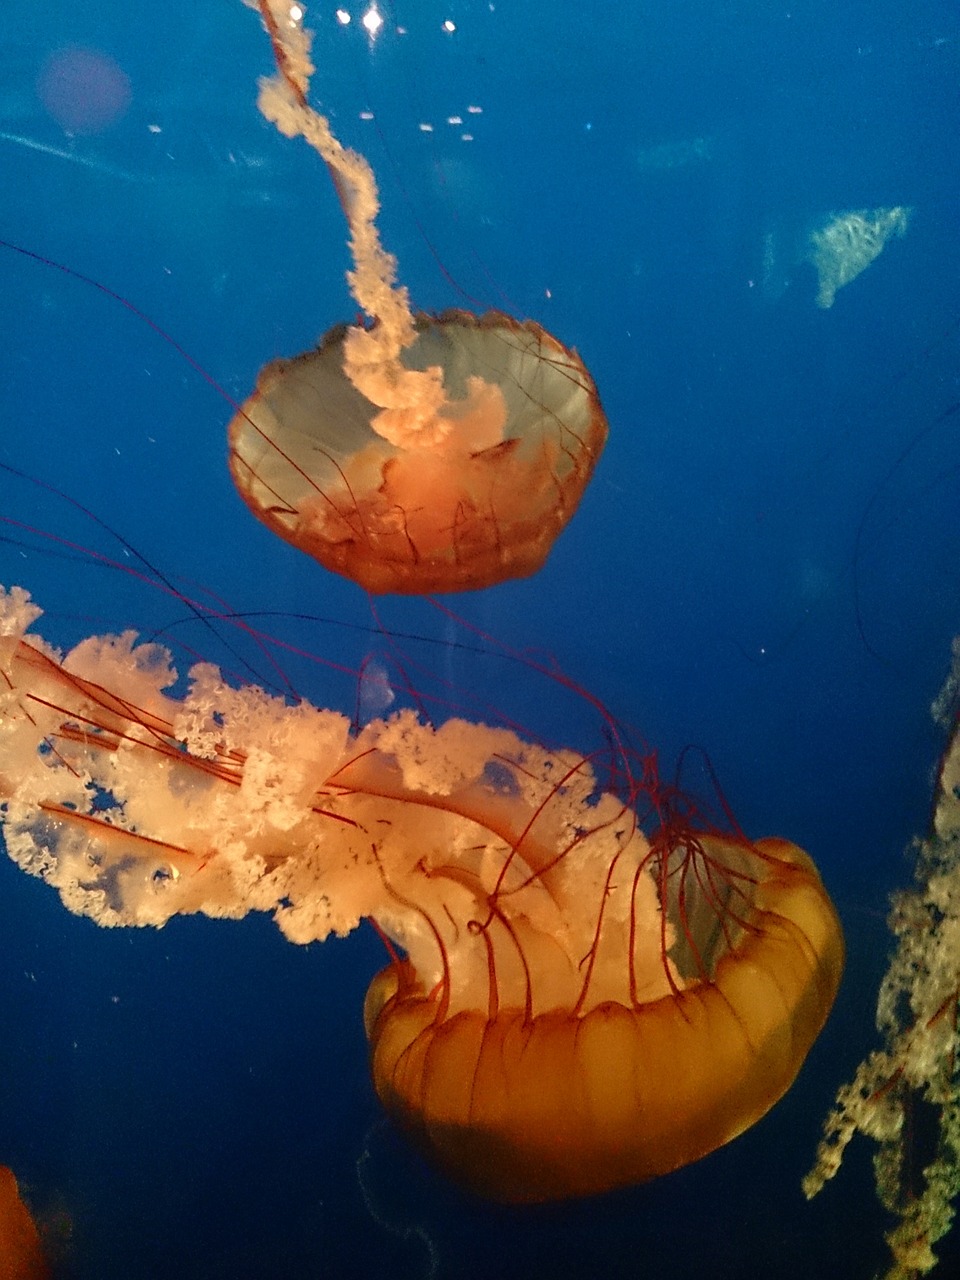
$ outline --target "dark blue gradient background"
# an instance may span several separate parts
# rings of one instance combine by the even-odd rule
[[[384,956],[372,933],[298,950],[267,921],[177,920],[161,932],[103,931],[66,913],[52,891],[0,863],[0,1149],[47,1222],[73,1222],[60,1271],[79,1280],[307,1280],[314,1277],[583,1278],[870,1280],[885,1256],[867,1141],[857,1140],[839,1177],[812,1205],[798,1191],[835,1089],[873,1044],[873,994],[885,966],[887,894],[910,879],[909,837],[925,828],[939,741],[928,716],[960,624],[957,85],[960,26],[946,0],[835,4],[806,0],[602,5],[592,0],[394,0],[376,46],[317,4],[315,97],[345,141],[367,152],[382,182],[382,232],[419,307],[500,307],[535,318],[580,351],[598,381],[611,424],[610,442],[580,512],[538,577],[453,602],[470,622],[511,646],[542,650],[660,749],[665,768],[690,741],[708,750],[730,802],[749,833],[789,835],[816,857],[849,931],[849,968],[836,1011],[794,1089],[772,1114],[729,1148],[661,1182],[585,1203],[513,1211],[475,1203],[427,1169],[383,1121],[368,1079],[360,1014],[364,988]],[[97,279],[132,300],[240,400],[267,359],[297,352],[356,309],[345,287],[345,229],[325,171],[305,145],[280,138],[254,110],[255,79],[272,68],[258,17],[235,0],[131,6],[114,0],[47,6],[8,0],[0,24],[0,236]],[[224,462],[229,404],[168,344],[125,307],[54,269],[0,250],[0,460],[73,496],[187,592],[198,582],[306,647],[353,668],[378,648],[366,599],[257,527],[233,493]],[[160,629],[222,662],[221,640],[188,623],[178,602],[59,544],[42,547],[7,525],[0,543],[0,580],[22,582],[48,610],[43,632],[59,644],[104,628]],[[428,640],[431,665],[543,734],[588,751],[597,725],[526,668],[495,669],[424,602],[384,602],[383,625]],[[823,312],[803,246],[810,229],[833,212],[902,204],[915,208],[910,230]],[[70,137],[44,110],[34,89],[45,58],[72,45],[100,51],[130,77],[131,105],[109,130]],[[0,471],[0,512],[135,565],[112,533],[48,491]],[[310,700],[352,709],[352,682],[290,656],[291,679]],[[957,1241],[945,1247],[944,1277],[960,1264]]]

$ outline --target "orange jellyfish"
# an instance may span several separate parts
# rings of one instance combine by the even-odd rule
[[[320,154],[329,169],[348,224],[354,268],[348,275],[350,288],[369,323],[336,327],[311,352],[268,364],[229,427],[230,467],[236,486],[252,512],[276,534],[370,591],[423,594],[480,588],[539,570],[556,538],[575,512],[605,442],[607,427],[593,380],[578,355],[537,325],[494,312],[479,317],[457,310],[434,316],[413,314],[406,289],[396,284],[396,260],[382,248],[375,222],[380,200],[373,172],[364,157],[343,147],[305,97],[313,69],[302,7],[283,0],[247,0],[259,9],[272,41],[279,74],[260,83],[259,110],[286,136],[300,135]]]
[[[51,1273],[43,1255],[39,1234],[29,1211],[20,1196],[16,1177],[9,1167],[0,1165],[0,1280],[46,1280]]]
[[[177,678],[167,651],[129,634],[85,640],[62,661],[26,630],[40,612],[21,589],[0,596],[0,785],[7,851],[20,866],[57,888],[66,907],[103,925],[162,925],[177,913],[239,918],[250,911],[269,911],[288,939],[303,943],[346,934],[368,917],[391,943],[395,959],[371,984],[364,1010],[375,1086],[387,1110],[451,1176],[483,1195],[515,1203],[586,1195],[652,1178],[701,1157],[753,1125],[789,1088],[831,1008],[844,962],[837,916],[809,857],[790,843],[695,828],[679,795],[659,781],[652,760],[619,752],[611,767],[625,794],[600,784],[591,759],[525,741],[510,729],[451,719],[434,728],[406,709],[355,730],[344,715],[226,685],[213,665],[195,666],[182,701],[166,693]]]

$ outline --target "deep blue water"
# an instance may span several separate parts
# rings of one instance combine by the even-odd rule
[[[834,1090],[873,1044],[872,1001],[886,959],[886,896],[911,877],[906,842],[925,825],[939,741],[928,716],[960,624],[957,87],[960,24],[944,2],[601,5],[531,0],[395,2],[376,44],[316,5],[316,97],[345,141],[368,154],[382,182],[382,234],[420,308],[497,306],[538,320],[581,353],[600,385],[611,439],[581,510],[539,576],[453,602],[467,620],[510,646],[546,652],[671,760],[690,741],[707,750],[742,825],[754,835],[785,834],[811,851],[837,901],[849,937],[849,969],[835,1013],[794,1089],[770,1116],[730,1147],[661,1182],[586,1203],[519,1211],[476,1204],[425,1167],[383,1121],[367,1075],[359,1008],[383,952],[371,933],[297,950],[266,921],[178,920],[159,933],[107,932],[66,914],[51,890],[0,864],[0,1162],[13,1166],[42,1214],[73,1221],[61,1272],[78,1280],[294,1277],[588,1277],[868,1279],[883,1260],[883,1216],[873,1201],[869,1143],[857,1141],[839,1178],[809,1206],[798,1191]],[[112,0],[49,8],[7,0],[0,53],[0,236],[107,284],[149,315],[232,396],[243,399],[266,360],[305,349],[332,323],[353,317],[341,214],[324,170],[304,144],[282,140],[254,110],[254,80],[272,69],[258,17],[235,0],[130,7]],[[352,668],[377,648],[368,600],[256,526],[233,492],[224,462],[229,405],[179,353],[120,303],[48,266],[0,252],[0,460],[76,498],[102,525],[48,490],[0,473],[0,512],[131,564],[133,547],[160,573],[214,590],[236,610],[273,614],[263,625]],[[172,599],[59,543],[42,547],[8,527],[0,547],[0,581],[23,582],[46,609],[45,634],[60,644],[107,627],[159,628],[221,661],[220,639],[200,632]],[[588,751],[595,725],[526,669],[496,670],[423,602],[386,601],[384,626],[428,638],[432,664],[543,734]],[[802,245],[831,212],[896,205],[914,208],[910,229],[824,311]],[[130,80],[130,102],[118,120],[86,133],[64,130],[37,95],[45,59],[77,45],[112,60]],[[289,678],[312,701],[351,708],[350,681],[289,656]],[[945,1247],[942,1275],[960,1266],[957,1241]]]

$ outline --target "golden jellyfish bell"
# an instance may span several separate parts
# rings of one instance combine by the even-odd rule
[[[401,355],[405,369],[442,368],[446,400],[429,427],[399,428],[386,439],[379,411],[343,373],[345,328],[333,330],[314,352],[270,364],[261,372],[256,390],[232,421],[229,432],[231,473],[249,509],[276,534],[371,592],[428,593],[475,589],[537,572],[580,500],[606,438],[606,427],[592,379],[580,359],[534,322],[521,323],[496,312],[477,318],[460,310],[435,317],[415,316],[416,339]]]
[[[421,594],[477,589],[537,571],[578,506],[606,440],[607,426],[593,380],[578,355],[537,325],[494,312],[478,317],[460,310],[433,316],[413,313],[406,289],[396,283],[396,260],[381,247],[376,222],[380,194],[366,158],[344,147],[306,97],[313,68],[302,8],[280,0],[247,0],[259,10],[271,39],[278,75],[260,83],[259,110],[286,136],[301,136],[320,154],[331,175],[350,231],[350,290],[368,320],[331,330],[314,351],[268,364],[229,427],[230,466],[235,485],[251,511],[276,534],[370,591]]]
[[[742,1133],[764,1115],[790,1088],[833,1003],[844,963],[840,925],[811,859],[796,846],[776,838],[749,845],[703,836],[684,854],[708,874],[689,875],[690,903],[681,911],[677,893],[688,872],[662,863],[651,868],[667,885],[664,913],[671,923],[686,913],[676,944],[656,960],[663,972],[643,974],[644,984],[666,975],[663,989],[585,1004],[552,1008],[532,1017],[528,1008],[499,1005],[442,1014],[443,992],[427,991],[406,965],[390,967],[373,980],[365,1011],[376,1089],[387,1110],[450,1175],[484,1197],[517,1204],[590,1195],[652,1179],[699,1159]],[[628,949],[619,957],[624,979],[631,964]]]
[[[446,1171],[482,1195],[513,1203],[588,1195],[658,1176],[701,1157],[751,1126],[788,1090],[832,1006],[843,964],[843,940],[835,912],[810,858],[790,843],[694,829],[645,758],[642,777],[633,779],[630,754],[618,753],[612,773],[626,782],[624,798],[601,785],[588,758],[523,740],[510,729],[452,719],[433,727],[406,709],[356,729],[344,715],[225,684],[211,665],[196,665],[183,699],[166,693],[178,680],[167,651],[127,635],[87,639],[62,660],[27,630],[39,613],[23,590],[0,594],[0,794],[5,843],[13,860],[57,889],[66,907],[105,926],[159,926],[180,913],[237,918],[268,911],[291,942],[325,941],[371,919],[403,954],[371,984],[365,1011],[375,1085],[386,1108]],[[637,810],[660,815],[648,839]]]

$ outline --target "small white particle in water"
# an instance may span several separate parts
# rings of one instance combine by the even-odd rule
[[[371,3],[361,20],[361,23],[367,32],[371,40],[376,38],[384,24],[384,20],[375,3]]]

